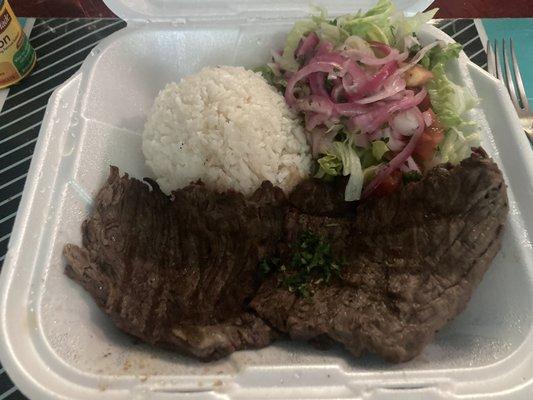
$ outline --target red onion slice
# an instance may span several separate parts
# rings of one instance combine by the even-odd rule
[[[285,100],[289,106],[293,106],[297,100],[293,93],[296,83],[311,74],[318,72],[331,73],[335,68],[342,69],[341,65],[331,62],[318,61],[310,63],[296,72],[292,77],[288,80],[287,85],[285,92]]]
[[[345,50],[342,54],[352,59],[352,60],[361,62],[363,64],[370,66],[378,66],[386,64],[390,62],[395,61],[398,63],[405,61],[408,57],[410,53],[406,52],[401,53],[396,49],[391,47],[383,43],[371,42],[370,46],[381,51],[384,55],[384,57],[378,57],[359,50],[353,49],[349,49]]]
[[[325,128],[319,127],[321,128],[316,128],[307,132],[308,139],[310,143],[312,155],[314,157],[326,153],[338,132],[338,129],[333,129],[328,132]]]
[[[357,94],[357,98],[352,100],[357,100],[371,93],[375,93],[384,83],[398,68],[398,64],[394,61],[385,64],[373,77],[366,81],[366,83],[360,87]]]
[[[332,53],[334,48],[333,44],[327,41],[320,41],[320,42],[316,48],[315,56],[316,54],[316,56],[329,53]]]
[[[387,166],[379,170],[376,176],[364,189],[362,195],[362,199],[366,198],[373,193],[376,188],[393,172],[401,166],[411,155],[421,135],[422,131],[423,130],[419,130],[412,135],[410,140],[400,153],[399,153],[391,160]]]
[[[335,111],[335,105],[329,98],[329,96],[323,96],[314,94],[305,99],[299,100],[294,104],[296,109],[305,113],[305,124],[307,130],[312,130],[318,126],[323,124],[330,120]]]
[[[368,81],[366,74],[361,67],[357,65],[354,61],[350,60],[346,60],[343,65],[343,69],[339,75],[344,78],[342,82],[344,89],[348,94],[357,94],[359,88],[365,86]]]
[[[370,141],[367,135],[363,134],[357,134],[353,135],[355,145],[359,147],[366,148],[369,146],[370,142]]]
[[[424,47],[405,65],[396,71],[396,74],[402,74],[411,68],[419,62],[429,50],[438,45],[440,45],[439,44],[438,40]]]
[[[409,156],[407,159],[407,165],[410,170],[419,172],[419,173],[421,172],[420,169],[417,164],[414,160],[412,156]]]
[[[389,127],[383,129],[384,135],[385,138],[386,136],[389,139],[387,145],[392,152],[398,152],[402,150],[405,146],[406,145],[406,141],[404,141],[404,137],[400,134],[394,131]]]
[[[336,103],[335,106],[335,110],[338,115],[348,117],[353,117],[364,114],[368,113],[369,110],[368,106],[362,105],[355,103]]]
[[[342,83],[342,79],[338,79],[335,83],[331,92],[330,98],[335,102],[339,102],[340,98],[345,96],[345,91]]]
[[[400,111],[403,111],[416,106],[423,100],[426,94],[426,90],[423,88],[420,92],[413,96],[411,95],[412,91],[405,91],[405,95],[403,99],[397,101],[389,102],[384,105],[379,105],[371,106],[367,112],[354,118],[355,123],[363,133],[371,133],[380,128],[384,123],[388,121],[392,113]]]
[[[418,107],[414,107],[398,113],[389,119],[389,124],[393,131],[398,133],[404,136],[412,136],[416,131],[424,129],[425,125],[423,116]]]
[[[340,54],[338,53],[329,52],[329,53],[324,52],[319,54],[318,53],[309,61],[309,65],[310,64],[314,62],[324,62],[333,63],[343,66],[347,59]]]
[[[297,56],[295,57],[304,57],[309,53],[315,49],[315,48],[318,44],[320,40],[316,33],[314,32],[310,32],[307,36],[301,40],[299,46],[296,51],[295,55]]]
[[[373,95],[357,101],[355,101],[359,104],[366,104],[373,103],[380,100],[389,98],[394,95],[400,92],[406,88],[406,83],[404,79],[399,76],[395,76],[385,82],[383,86],[383,90]]]
[[[406,95],[403,99],[396,102],[389,109],[389,114],[398,111],[402,111],[416,106],[421,103],[427,94],[426,88],[422,88],[416,95],[411,96],[407,93],[412,93],[414,92],[405,90]]]
[[[305,116],[305,128],[310,131],[323,124],[329,120],[329,116],[327,114],[313,113],[307,113]]]
[[[309,75],[309,83],[312,95],[313,94],[329,97],[329,95],[327,92],[325,85],[326,74],[322,72],[316,72],[316,73]]]
[[[298,110],[326,114],[331,117],[335,109],[335,104],[330,100],[328,96],[323,96],[315,94],[311,94],[308,98],[297,101],[295,105]]]

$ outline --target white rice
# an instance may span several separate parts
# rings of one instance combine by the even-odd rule
[[[143,151],[147,164],[152,170],[162,190],[167,193],[200,179],[209,187],[219,190],[234,189],[250,195],[265,179],[287,191],[309,174],[311,158],[303,129],[280,95],[258,74],[240,67],[205,67],[198,73],[182,79],[180,83],[169,83],[159,94],[148,117],[143,135]]]

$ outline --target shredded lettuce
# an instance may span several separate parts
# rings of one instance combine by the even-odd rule
[[[471,148],[479,145],[479,136],[475,129],[474,125],[470,124],[460,127],[453,127],[448,130],[443,141],[439,146],[439,152],[435,161],[439,163],[449,162],[456,165],[469,156],[471,152]]]
[[[332,176],[339,176],[342,171],[342,161],[336,155],[330,154],[326,154],[317,160],[320,168],[316,176],[316,177],[321,178],[327,175]]]
[[[384,141],[379,140],[372,142],[372,145],[368,148],[355,147],[351,140],[348,139],[342,142],[338,141],[333,142],[326,154],[321,157],[317,160],[319,169],[315,177],[326,180],[336,176],[345,176],[350,175],[345,191],[345,200],[350,201],[359,200],[364,182],[368,181],[375,172],[377,166],[384,155],[389,149]]]
[[[364,184],[366,184],[370,182],[375,176],[378,169],[382,164],[376,164],[378,165],[373,165],[363,170]]]
[[[360,160],[363,170],[367,169],[369,167],[378,163],[378,161],[373,155],[372,148],[371,146],[369,147],[356,147],[356,151]]]
[[[337,46],[343,42],[349,36],[346,32],[337,26],[333,25],[328,22],[321,22],[317,31],[317,34],[321,40],[327,41],[331,43],[335,46]]]
[[[463,114],[475,106],[476,102],[475,98],[469,93],[467,89],[452,82],[446,75],[443,64],[439,64],[431,70],[434,76],[432,80],[428,83],[427,88],[433,108],[442,124],[447,128],[458,127],[466,123],[463,119]]]
[[[345,47],[350,49],[357,50],[362,54],[372,57],[376,56],[370,45],[367,41],[363,39],[358,36],[349,36],[344,42]]]
[[[433,18],[438,10],[437,8],[436,8],[423,13],[417,13],[410,17],[404,16],[403,12],[395,12],[391,19],[390,23],[392,27],[395,40],[393,44],[402,50],[405,44],[405,38],[417,32],[425,24]]]
[[[364,14],[359,11],[355,14],[346,15],[337,19],[337,25],[342,29],[346,31],[351,35],[359,36],[368,41],[376,41],[390,44],[394,41],[390,18],[395,10],[394,6],[390,0],[379,0],[376,6]]]
[[[402,13],[396,10],[391,0],[379,0],[375,7],[364,13],[360,11],[354,14],[349,14],[333,20],[329,19],[324,9],[318,8],[318,12],[309,19],[296,22],[287,36],[282,55],[279,60],[280,67],[288,71],[296,71],[299,66],[294,54],[302,38],[310,32],[316,32],[321,39],[329,41],[335,46],[341,44],[350,36],[357,36],[367,41],[375,41],[399,47],[404,47],[404,38],[417,32],[420,27],[434,16],[437,10],[433,10],[423,13],[418,13],[410,17],[404,17]]]
[[[477,104],[476,99],[469,93],[467,89],[456,84],[447,77],[445,71],[445,63],[450,59],[457,56],[461,48],[454,46],[435,55],[431,62],[432,63],[438,60],[431,70],[434,76],[432,80],[428,83],[427,88],[433,109],[446,130],[445,136],[443,141],[439,146],[439,151],[436,157],[436,162],[449,162],[456,164],[465,158],[469,156],[472,147],[479,145],[479,136],[476,131],[476,127],[475,123],[466,121],[463,115]]]
[[[295,71],[300,67],[295,57],[295,53],[302,38],[310,32],[314,31],[318,28],[318,24],[313,20],[301,20],[296,22],[286,38],[285,44],[282,55],[279,61],[280,66],[287,71]]]
[[[462,49],[462,45],[458,43],[453,43],[449,44],[436,46],[426,53],[420,62],[421,65],[427,69],[431,70],[439,65],[445,66],[448,61],[455,58],[458,58],[459,54]]]
[[[344,16],[338,19],[337,25],[352,35],[356,35],[361,37],[368,41],[375,41],[382,42],[386,44],[396,46],[402,49],[404,45],[404,38],[417,32],[423,24],[427,23],[432,18],[438,10],[434,9],[423,13],[418,13],[410,17],[404,16],[402,12],[397,11],[390,0],[379,0],[376,6],[367,12],[363,14],[359,12],[355,14]]]
[[[377,141],[372,142],[372,154],[374,158],[378,161],[382,159],[385,153],[386,153],[390,150],[384,141],[379,140],[375,140]]]
[[[323,178],[326,176],[338,176],[342,174],[344,176],[350,176],[345,190],[345,201],[354,201],[360,199],[363,183],[363,173],[360,160],[353,146],[352,146],[348,140],[343,142],[333,142],[325,155],[317,160],[320,167],[318,172],[315,176],[318,178]]]
[[[256,72],[260,73],[263,77],[269,84],[274,86],[275,84],[275,77],[274,73],[271,68],[267,65],[266,64],[253,69],[254,72]]]

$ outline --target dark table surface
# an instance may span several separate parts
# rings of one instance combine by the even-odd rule
[[[440,9],[437,18],[472,18],[489,17],[493,18],[498,17],[533,17],[533,0],[435,0],[429,8],[437,7]],[[114,17],[114,14],[107,8],[102,0],[9,0],[17,16],[41,17]],[[353,2],[356,6],[357,1]]]

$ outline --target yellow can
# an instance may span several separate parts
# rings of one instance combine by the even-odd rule
[[[36,62],[36,54],[27,37],[21,27],[10,6],[6,0],[0,0],[0,89],[5,88],[18,82],[30,73]]]

